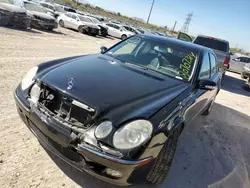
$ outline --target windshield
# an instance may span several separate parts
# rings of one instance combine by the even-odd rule
[[[94,22],[93,23],[101,24],[101,23],[98,19],[94,18],[92,18],[90,19]]]
[[[126,63],[141,67],[146,70],[150,70],[182,80],[186,81],[190,81],[192,77],[195,65],[197,54],[188,48],[184,48],[180,46],[170,46],[167,42],[157,41],[151,39],[147,39],[143,37],[137,37],[137,36],[126,40],[116,46],[105,53],[106,54],[115,58],[125,63]]]
[[[92,20],[86,17],[85,17],[78,15],[78,17],[79,17],[81,21],[88,22],[92,22]]]
[[[45,13],[46,13],[45,9],[38,5],[32,3],[24,2],[24,5],[27,10],[40,12]]]
[[[63,7],[59,6],[56,6],[55,4],[55,10],[62,13],[66,13],[66,12]]]
[[[197,44],[213,49],[225,52],[229,51],[228,50],[228,44],[225,42],[211,38],[203,37],[197,37],[194,42],[196,44]]]

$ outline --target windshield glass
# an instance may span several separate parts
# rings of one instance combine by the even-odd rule
[[[101,24],[101,23],[98,19],[94,18],[92,18],[90,19],[94,22],[93,23]]]
[[[92,20],[86,17],[85,17],[78,15],[78,16],[82,22],[83,21],[88,22],[92,22]]]
[[[227,52],[228,48],[227,45],[228,47],[227,43],[219,40],[207,38],[205,37],[197,37],[194,42],[196,44],[197,44],[213,49],[225,52]]]
[[[66,13],[66,12],[63,7],[59,6],[56,6],[55,4],[55,10],[62,13]]]
[[[197,54],[188,48],[184,48],[180,46],[172,46],[165,42],[159,41],[154,40],[136,36],[126,40],[108,51],[105,54],[113,57],[123,62],[144,68],[146,70],[150,70],[182,80],[186,81],[190,81],[192,77],[194,70]]]
[[[38,5],[32,3],[24,2],[24,5],[27,10],[40,12],[45,13],[46,13],[45,9]]]

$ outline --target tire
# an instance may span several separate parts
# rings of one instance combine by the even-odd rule
[[[86,34],[87,32],[87,28],[83,26],[79,26],[78,31],[81,33]]]
[[[59,23],[60,27],[64,27],[64,23],[63,20],[59,20]]]
[[[181,130],[182,127],[180,125],[170,136],[165,144],[157,158],[156,158],[154,163],[151,169],[148,174],[146,179],[147,183],[152,184],[159,184],[163,182],[167,175],[169,171],[174,157],[178,142],[178,140]]]
[[[125,40],[127,37],[128,36],[124,34],[121,36],[121,40]]]
[[[215,96],[209,104],[207,108],[201,115],[205,116],[209,115],[211,111],[214,104],[215,98]]]
[[[244,76],[242,72],[241,75],[242,80],[243,79],[247,79],[248,78]]]

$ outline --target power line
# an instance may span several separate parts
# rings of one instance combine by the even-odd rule
[[[155,1],[156,0],[153,0],[150,10],[148,17],[147,22],[148,23],[151,16],[152,11]]]
[[[181,32],[188,33],[189,27],[191,21],[193,16],[193,11],[191,14],[190,12],[187,16],[186,20],[183,25],[181,31]]]

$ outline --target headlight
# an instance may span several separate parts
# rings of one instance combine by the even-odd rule
[[[101,123],[95,130],[95,134],[96,138],[101,139],[106,137],[111,132],[113,127],[111,122],[109,121],[105,121]]]
[[[25,90],[26,89],[32,84],[34,76],[36,75],[38,68],[36,65],[35,67],[34,67],[28,71],[25,75],[22,80],[21,85],[22,90]]]
[[[150,138],[151,134],[152,134],[153,128],[152,124],[148,121],[144,120],[135,120],[125,125],[116,131],[113,138],[113,144],[115,148],[120,149],[130,149],[136,147],[140,145]]]
[[[37,103],[40,95],[40,88],[37,84],[33,84],[35,85],[31,88],[30,93],[30,99],[33,103]]]

